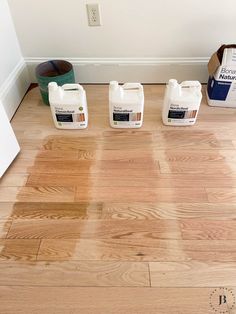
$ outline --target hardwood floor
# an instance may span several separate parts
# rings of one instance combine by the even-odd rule
[[[161,108],[165,86],[145,86],[145,116],[143,128],[136,130],[115,130],[108,126],[108,86],[85,86],[89,107],[89,126],[87,130],[74,131],[58,130],[54,128],[49,107],[42,104],[37,87],[31,90],[26,96],[14,118],[12,124],[21,145],[21,152],[0,182],[0,314],[18,313],[71,314],[114,314],[118,313],[137,314],[177,314],[236,313],[236,110],[208,107],[204,97],[197,123],[194,127],[181,128],[164,126],[161,121]]]

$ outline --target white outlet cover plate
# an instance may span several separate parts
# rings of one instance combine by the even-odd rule
[[[101,22],[100,5],[98,4],[87,4],[86,7],[87,5],[88,22],[89,26],[101,26]]]

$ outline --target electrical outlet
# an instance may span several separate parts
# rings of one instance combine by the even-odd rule
[[[101,19],[100,8],[99,4],[87,4],[88,21],[89,26],[101,26]]]

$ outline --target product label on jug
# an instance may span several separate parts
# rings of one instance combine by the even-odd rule
[[[70,110],[67,110],[61,107],[57,106],[55,106],[54,109],[55,115],[55,119],[57,122],[58,126],[62,127],[65,126],[78,127],[82,127],[86,126],[85,119],[86,121],[85,114],[83,111],[84,110],[82,106],[76,106],[76,109],[73,109],[73,106],[69,106],[72,107]]]
[[[119,106],[114,106],[113,109],[113,121],[115,125],[127,125],[140,126],[142,122],[141,123],[142,117],[142,113],[140,112],[134,112],[134,110],[131,110],[123,109]]]
[[[187,119],[189,123],[194,123],[197,116],[198,110],[189,110],[189,108],[187,107],[182,106],[178,105],[170,105],[170,108],[168,114],[168,121],[170,122],[185,123]]]

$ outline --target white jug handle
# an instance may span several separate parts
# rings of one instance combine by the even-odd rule
[[[83,87],[79,84],[64,84],[62,87],[63,90],[75,90],[84,91]]]
[[[123,85],[123,89],[140,89],[138,90],[143,91],[143,86],[139,83],[126,83]]]

